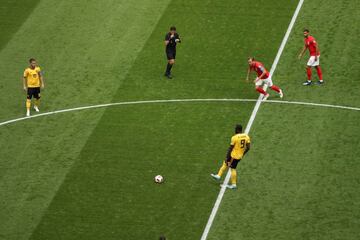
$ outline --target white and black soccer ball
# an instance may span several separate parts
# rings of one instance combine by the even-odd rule
[[[155,176],[154,179],[155,183],[163,183],[164,179],[163,176],[159,175]]]

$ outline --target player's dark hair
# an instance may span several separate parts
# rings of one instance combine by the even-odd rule
[[[29,60],[29,64],[30,63],[34,61],[37,61],[33,58],[30,58]]]
[[[242,125],[241,124],[237,124],[235,127],[235,132],[238,133],[242,133]]]
[[[255,59],[255,57],[248,57],[248,60],[250,60],[254,61]]]
[[[176,31],[176,27],[175,26],[171,26],[170,29],[170,31]]]
[[[305,32],[309,33],[310,32],[308,28],[307,30],[306,28],[302,31]]]
[[[161,235],[159,239],[160,240],[166,240],[166,237],[163,235]]]

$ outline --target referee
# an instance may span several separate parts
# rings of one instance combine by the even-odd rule
[[[165,39],[166,53],[168,62],[167,65],[165,75],[168,79],[172,79],[171,72],[172,66],[173,66],[175,62],[176,52],[176,45],[181,42],[179,35],[176,31],[176,27],[175,26],[171,26],[173,27],[170,27],[170,31],[166,34]]]

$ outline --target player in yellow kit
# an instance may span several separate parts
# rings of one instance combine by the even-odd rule
[[[223,174],[230,166],[231,170],[231,181],[230,179],[231,184],[226,186],[228,188],[232,189],[236,189],[237,185],[236,187],[237,177],[236,168],[238,164],[243,157],[250,149],[250,138],[247,134],[243,133],[242,132],[242,127],[239,123],[235,128],[235,134],[231,139],[231,143],[227,153],[226,159],[223,163],[217,174],[211,174],[211,175],[214,179],[219,180]]]
[[[30,116],[31,100],[33,96],[35,99],[34,108],[36,112],[39,112],[40,98],[40,88],[44,89],[44,80],[42,76],[40,67],[38,67],[35,59],[31,58],[29,61],[30,65],[29,67],[25,69],[23,77],[23,88],[26,93],[27,91],[26,110],[27,108],[26,116]]]

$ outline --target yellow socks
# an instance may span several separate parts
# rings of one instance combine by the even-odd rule
[[[30,110],[31,105],[31,101],[32,100],[28,99],[26,101],[26,106],[27,110]]]
[[[220,169],[219,170],[218,174],[217,175],[221,177],[225,171],[226,171],[228,167],[226,163],[224,161]]]
[[[40,99],[35,99],[35,106],[39,107],[40,105]]]
[[[236,169],[231,169],[231,184],[236,185],[237,179],[237,174]]]

